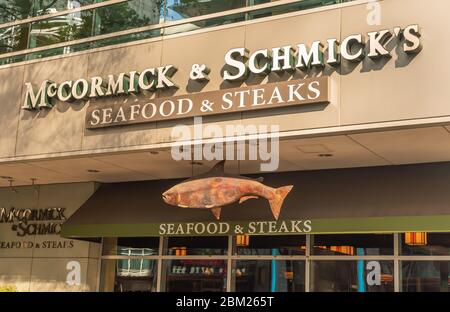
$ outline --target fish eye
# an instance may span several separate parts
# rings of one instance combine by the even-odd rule
[[[162,194],[163,198],[171,198],[173,195],[173,193],[171,192],[166,192]]]

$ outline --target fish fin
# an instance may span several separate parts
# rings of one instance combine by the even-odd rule
[[[216,208],[212,208],[211,211],[216,219],[219,220],[220,220],[221,210],[223,208],[219,207],[214,207]]]
[[[288,185],[290,186],[286,186],[275,189],[275,193],[274,196],[269,202],[271,209],[272,212],[275,219],[275,220],[279,220],[278,219],[283,202],[286,197],[293,187],[293,185]]]
[[[214,165],[214,167],[207,173],[218,173],[223,175],[224,174],[224,170],[225,160],[223,160]]]
[[[264,179],[263,177],[259,177],[256,179],[255,180],[261,183],[265,180]]]
[[[240,198],[239,203],[240,204],[246,201],[246,200],[253,199],[258,199],[258,196],[244,196]]]

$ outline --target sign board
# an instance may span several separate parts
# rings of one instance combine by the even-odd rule
[[[170,119],[177,119],[198,116],[202,116],[282,107],[298,105],[329,103],[329,77],[319,77],[308,79],[288,81],[277,83],[272,83],[241,88],[237,88],[190,94],[167,98],[157,98],[143,102],[127,101],[120,103],[98,103],[92,102],[87,109],[86,118],[86,128],[91,129],[132,124],[137,124]]]
[[[147,68],[141,71],[133,70],[116,74],[109,74],[105,77],[97,76],[59,82],[55,82],[49,79],[42,81],[37,89],[32,82],[25,82],[25,95],[22,108],[29,110],[51,109],[55,104],[55,100],[62,102],[70,102],[89,101],[86,119],[86,128],[92,129],[182,118],[302,104],[325,103],[329,102],[328,80],[324,77],[274,83],[234,89],[225,89],[202,93],[190,93],[184,96],[150,99],[158,90],[175,89],[179,88],[173,79],[177,69],[176,65],[169,64],[153,68]],[[224,56],[225,67],[220,64],[222,80],[230,82],[245,81],[250,73],[263,77],[273,73],[278,74],[289,72],[301,71],[307,74],[311,68],[317,68],[320,76],[326,75],[325,67],[339,67],[343,62],[358,63],[366,58],[375,61],[383,58],[388,59],[395,53],[414,55],[422,50],[421,34],[419,25],[414,24],[403,27],[398,27],[365,33],[346,35],[339,41],[335,38],[330,38],[325,41],[318,40],[307,43],[262,49],[250,52],[244,47],[231,48]],[[193,64],[188,77],[177,78],[184,85],[194,80],[206,84],[212,71],[206,64]],[[125,97],[123,101],[109,100],[105,103],[96,103],[91,99],[113,97],[115,96]],[[141,102],[132,96],[143,92],[147,99]],[[398,46],[394,49],[388,48],[393,41]]]

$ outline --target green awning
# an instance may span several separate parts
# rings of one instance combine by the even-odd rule
[[[131,237],[168,235],[172,236],[201,235],[224,235],[244,233],[281,235],[299,233],[370,233],[415,231],[438,232],[450,232],[450,163],[431,164],[294,172],[264,174],[264,184],[274,187],[294,185],[293,189],[284,202],[279,220],[275,222],[266,199],[254,199],[224,207],[220,222],[216,221],[208,209],[192,209],[169,206],[163,202],[160,194],[182,180],[165,180],[106,184],[102,185],[91,198],[66,221],[62,228],[62,236],[70,238]]]

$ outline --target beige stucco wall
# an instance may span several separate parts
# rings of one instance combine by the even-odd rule
[[[152,96],[182,95],[191,92],[216,90],[239,85],[223,82],[221,75],[225,53],[233,47],[245,47],[252,51],[262,48],[267,48],[334,38],[342,38],[348,35],[419,23],[422,29],[423,52],[411,59],[397,58],[397,53],[382,67],[367,60],[350,69],[345,63],[338,71],[328,68],[325,73],[331,76],[331,102],[329,106],[297,107],[222,115],[204,118],[204,123],[213,122],[220,125],[233,123],[244,124],[279,124],[282,131],[335,127],[398,120],[416,119],[450,115],[450,90],[446,85],[450,79],[450,60],[448,56],[450,29],[444,25],[450,6],[449,0],[433,0],[432,4],[427,0],[382,0],[381,4],[381,25],[368,25],[367,16],[369,12],[365,3],[334,9],[325,8],[306,14],[300,12],[295,16],[236,24],[184,35],[169,36],[161,40],[101,51],[84,53],[68,57],[0,69],[0,96],[2,108],[0,119],[3,128],[0,134],[0,161],[8,161],[18,157],[30,156],[46,158],[51,154],[93,152],[102,149],[125,147],[131,149],[137,146],[174,141],[170,134],[171,128],[180,121],[157,122],[140,125],[94,130],[85,130],[85,113],[88,103],[78,102],[74,104],[59,103],[51,110],[43,110],[38,113],[20,109],[24,96],[23,83],[29,81],[39,85],[45,78],[60,82],[67,80],[97,76],[169,64],[174,64],[179,68],[173,79],[180,87],[177,91],[166,91]],[[207,85],[188,84],[189,71],[194,63],[205,63],[211,68],[210,81]],[[244,84],[256,84],[303,77],[300,71],[293,76],[272,74],[264,79],[251,76]],[[118,97],[107,100],[122,101],[128,97]],[[150,95],[138,95],[141,99]]]
[[[20,237],[12,228],[13,223],[0,223],[0,286],[13,285],[20,291],[96,291],[100,250],[100,244],[77,240],[69,240],[62,238],[58,235],[28,235]],[[10,188],[0,188],[0,206],[8,210],[12,207],[19,209],[44,209],[54,207],[65,208],[65,217],[69,217],[93,194],[96,187],[95,183],[75,183],[68,184],[16,187],[15,190]],[[67,266],[70,261],[77,261],[80,265],[80,271],[81,285],[70,285],[66,284],[68,272]],[[2,248],[12,242],[23,242],[27,244],[33,243],[33,248]],[[51,244],[62,243],[71,243],[72,247],[61,248],[47,247]]]

